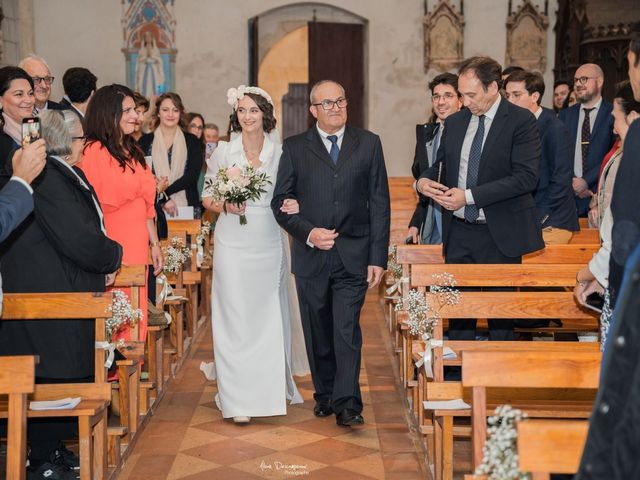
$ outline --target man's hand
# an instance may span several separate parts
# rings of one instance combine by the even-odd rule
[[[309,241],[317,248],[323,250],[330,250],[334,246],[335,242],[335,238],[337,238],[338,234],[334,229],[330,230],[316,227],[311,230],[309,237]]]
[[[581,196],[582,199],[583,197],[580,195],[586,190],[588,190],[588,185],[584,179],[580,177],[573,177],[572,182],[572,187],[575,195]]]
[[[285,199],[282,204],[281,208],[280,209],[281,211],[290,215],[297,214],[299,213],[299,205],[296,199]]]
[[[381,266],[369,265],[367,268],[367,281],[369,289],[375,287],[380,283],[384,270]]]
[[[30,184],[42,171],[46,162],[46,149],[44,139],[40,139],[22,148],[18,149],[15,153],[12,160],[13,170],[13,174]]]
[[[422,194],[430,198],[436,199],[438,197],[448,190],[448,187],[432,180],[424,178],[420,178],[417,183],[417,190]]]
[[[586,198],[592,198],[594,195],[594,193],[588,189],[585,189],[587,190],[583,190],[579,195],[578,193],[578,197],[583,199]]]
[[[447,190],[444,194],[434,198],[434,200],[447,210],[455,211],[462,207],[466,205],[466,199],[464,190],[457,188],[452,188]]]
[[[410,227],[408,231],[408,235],[412,240],[413,244],[418,244],[418,237],[419,231],[417,227],[413,226],[411,227]]]

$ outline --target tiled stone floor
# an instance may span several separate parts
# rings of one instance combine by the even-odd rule
[[[193,354],[185,363],[140,437],[118,478],[122,480],[156,479],[227,480],[301,478],[364,480],[410,480],[427,478],[418,437],[410,431],[405,416],[401,395],[396,387],[393,365],[387,344],[389,335],[384,331],[383,313],[375,293],[371,292],[366,301],[361,320],[364,342],[361,378],[365,423],[363,427],[350,429],[336,426],[334,416],[321,419],[313,415],[312,385],[309,376],[296,379],[306,403],[289,407],[287,416],[254,419],[248,426],[236,426],[232,421],[223,420],[213,401],[217,385],[206,380],[199,369],[200,361],[211,361],[212,344],[210,332],[204,331],[192,348]]]

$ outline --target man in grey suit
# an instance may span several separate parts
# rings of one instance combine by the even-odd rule
[[[33,209],[32,190],[30,184],[40,173],[44,167],[46,158],[45,141],[41,139],[22,149],[18,149],[15,153],[12,160],[13,168],[13,175],[10,180],[0,192],[0,242],[4,241],[7,237],[27,216]],[[1,276],[0,279],[0,316],[2,311],[2,301]]]
[[[346,125],[348,101],[343,87],[337,82],[326,80],[315,84],[310,93],[310,111],[318,122],[306,132],[285,140],[272,205],[277,222],[292,236],[292,271],[295,275],[307,352],[315,391],[315,415],[321,417],[335,413],[337,425],[350,426],[364,423],[359,382],[362,336],[359,324],[359,317],[367,289],[378,285],[386,267],[390,224],[390,204],[387,177],[380,138],[371,132]],[[280,211],[284,199],[295,198],[300,206],[300,214],[290,215]]]

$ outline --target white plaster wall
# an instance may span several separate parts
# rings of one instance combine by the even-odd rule
[[[63,96],[62,77],[66,69],[72,67],[86,67],[98,77],[98,86],[114,83],[125,83],[125,66],[124,55],[121,51],[123,40],[123,35],[120,21],[121,17],[121,6],[119,0],[34,0],[35,53],[45,58],[56,78],[52,87],[52,100],[59,101]]]
[[[426,75],[423,70],[423,0],[338,0],[323,2],[347,10],[368,20],[367,55],[368,128],[381,136],[390,176],[409,176],[415,142],[415,124],[424,122],[429,108],[426,92],[426,83],[439,72],[431,71]],[[298,2],[282,0],[177,0],[174,5],[177,22],[176,40],[178,51],[176,62],[176,89],[181,94],[188,109],[201,112],[207,120],[226,126],[229,113],[225,95],[227,88],[248,82],[248,19],[273,8]],[[98,76],[100,85],[125,81],[124,56],[122,52],[121,4],[119,0],[34,0],[35,51],[48,60],[57,79],[54,88],[53,98],[57,100],[62,96],[61,77],[67,67],[84,65]],[[489,54],[503,64],[505,51],[507,0],[466,0],[465,5],[465,55]],[[549,55],[545,77],[550,89],[555,41],[552,29],[555,22],[556,0],[550,1]],[[551,101],[549,92],[544,100]]]

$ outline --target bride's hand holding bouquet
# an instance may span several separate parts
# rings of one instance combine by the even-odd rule
[[[233,213],[239,215],[241,225],[245,225],[247,221],[245,214],[246,202],[259,199],[262,194],[266,192],[265,186],[272,183],[265,172],[260,172],[251,165],[241,167],[234,165],[228,168],[220,168],[217,173],[215,178],[206,178],[202,196],[205,197],[213,197],[214,201],[219,202],[223,202],[223,211],[226,213]]]

